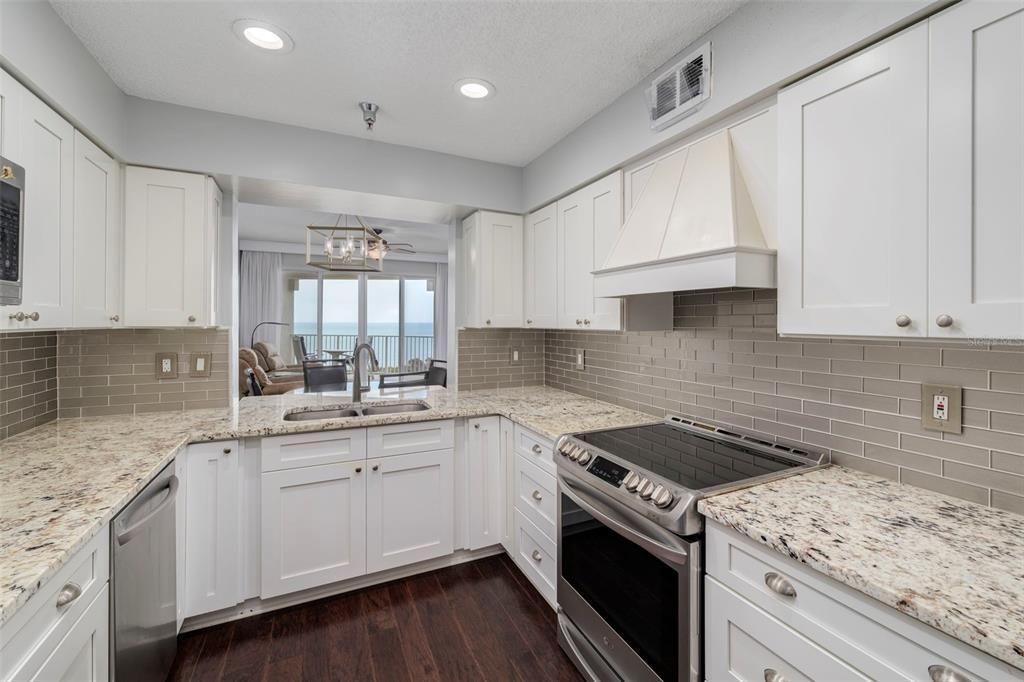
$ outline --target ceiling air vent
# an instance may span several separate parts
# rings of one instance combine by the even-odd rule
[[[647,91],[650,107],[651,129],[660,130],[672,124],[682,117],[696,110],[710,95],[711,57],[711,44],[707,43],[653,80],[651,87]]]

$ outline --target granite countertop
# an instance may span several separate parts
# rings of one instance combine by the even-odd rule
[[[528,388],[459,392],[439,388],[397,389],[366,394],[365,404],[398,400],[425,400],[432,409],[420,412],[314,421],[285,421],[282,416],[289,411],[348,404],[351,399],[345,394],[288,395],[241,399],[233,408],[196,410],[129,417],[119,416],[58,420],[0,442],[0,625],[4,622],[110,520],[189,443],[465,417],[503,415],[553,440],[562,433],[656,422],[652,416],[543,386]]]
[[[785,555],[1018,668],[1024,669],[1024,517],[839,467],[831,467],[703,500],[698,504],[700,513]]]

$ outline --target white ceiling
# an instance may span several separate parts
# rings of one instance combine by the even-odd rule
[[[52,0],[53,7],[123,90],[138,97],[401,144],[513,165],[526,164],[739,7],[745,0],[478,1],[402,0],[379,2],[288,0],[103,0]],[[285,29],[295,41],[295,50],[283,55],[264,52],[237,39],[230,28],[239,17],[266,21]],[[457,95],[454,82],[465,77],[481,77],[495,84],[498,95],[478,102]],[[358,107],[360,100],[375,101],[381,108],[376,131],[366,133]]]

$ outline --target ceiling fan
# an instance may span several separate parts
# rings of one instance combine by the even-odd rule
[[[385,255],[391,253],[412,254],[416,253],[411,243],[403,242],[395,242],[387,240],[383,236],[383,228],[371,228],[378,238],[375,242],[372,238],[369,242],[371,249],[375,247],[379,243],[382,247]]]

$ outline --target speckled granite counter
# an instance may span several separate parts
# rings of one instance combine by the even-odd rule
[[[706,499],[699,504],[699,510],[709,518],[734,529],[845,584],[1016,667],[1024,669],[1024,517],[838,467],[832,467]]]
[[[651,416],[542,386],[529,388],[457,393],[441,389],[395,390],[368,395],[363,402],[422,399],[432,407],[428,411],[367,417],[312,421],[283,421],[287,411],[347,404],[349,400],[345,394],[290,395],[243,399],[230,410],[199,410],[130,417],[104,417],[55,421],[0,443],[0,624],[4,623],[23,603],[189,443],[462,417],[500,414],[552,439],[566,432],[654,422]]]

